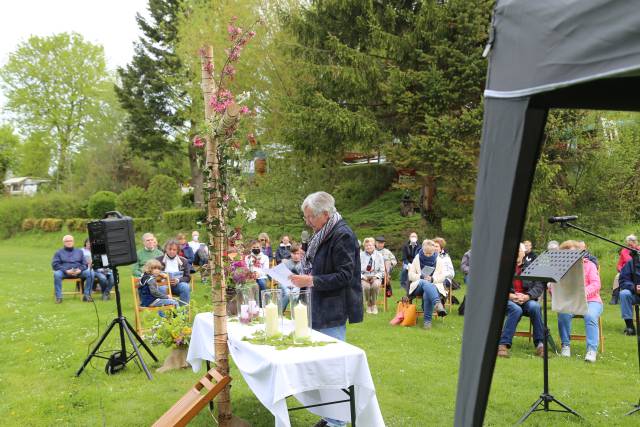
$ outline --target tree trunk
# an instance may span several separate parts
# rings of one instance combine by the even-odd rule
[[[442,220],[435,207],[435,199],[437,186],[435,177],[431,175],[425,175],[423,179],[420,198],[420,209],[422,217],[427,221],[427,223],[437,230],[441,230]]]
[[[194,145],[190,143],[188,150],[189,160],[191,176],[191,186],[193,187],[194,203],[195,207],[201,208],[205,207],[204,201],[203,184],[204,179],[203,175],[202,170],[198,161],[197,153],[197,149]]]

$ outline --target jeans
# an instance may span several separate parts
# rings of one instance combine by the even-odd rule
[[[631,291],[627,289],[621,289],[619,296],[622,318],[625,320],[633,319],[633,310],[632,306],[636,304],[640,304],[640,297]]]
[[[533,329],[534,346],[544,341],[544,329],[540,304],[536,301],[530,300],[523,304],[519,305],[512,301],[508,301],[506,312],[506,318],[499,344],[504,345],[511,346],[513,337],[515,334],[518,323],[523,315],[530,317]]]
[[[90,269],[85,269],[77,276],[72,276],[67,274],[61,270],[54,271],[54,285],[55,297],[60,299],[63,297],[62,290],[62,280],[65,278],[70,278],[74,279],[77,278],[84,279],[85,283],[84,295],[90,297],[91,295],[93,280],[94,280],[93,271]]]
[[[603,308],[602,304],[598,302],[588,302],[588,312],[584,316],[586,341],[587,351],[592,350],[597,351],[599,343],[599,333],[598,320],[602,312]],[[562,345],[566,346],[570,345],[571,325],[573,315],[565,313],[558,313],[558,327]]]
[[[318,329],[316,330],[335,339],[342,341],[346,341],[346,324],[339,326],[330,328]],[[346,422],[325,417],[324,419],[327,423],[329,427],[341,427],[346,426]]]
[[[405,289],[407,293],[409,288],[408,279],[408,268],[409,264],[403,264],[403,268],[401,272],[400,279],[400,283],[401,287]]]
[[[190,290],[191,292],[190,286],[188,282],[179,282],[175,285],[171,285],[171,291],[174,296],[178,296],[181,301],[178,305],[185,305],[189,304],[190,300]]]
[[[106,295],[109,294],[114,285],[114,277],[112,272],[108,273],[94,272],[95,277],[98,279],[102,293]]]
[[[421,279],[418,284],[417,288],[416,288],[411,296],[417,296],[422,295],[422,307],[424,315],[424,322],[431,322],[434,308],[435,305],[440,302],[440,298],[438,290],[434,284],[425,280]]]
[[[279,283],[278,286],[282,293],[282,311],[283,313],[286,309],[289,303],[290,297],[290,295],[298,295],[300,291],[300,289],[296,287],[292,288],[290,288],[287,286]]]
[[[262,294],[262,291],[267,289],[267,279],[262,278],[260,279],[256,279],[256,281],[259,287],[259,291],[258,298],[259,302],[258,303],[261,308],[262,306],[261,298]]]

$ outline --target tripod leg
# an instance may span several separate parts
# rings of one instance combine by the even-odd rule
[[[640,411],[640,401],[632,410],[625,414],[625,416],[631,415],[639,411]]]
[[[117,323],[117,319],[113,319],[111,323],[107,329],[103,334],[98,342],[87,357],[84,362],[80,368],[76,373],[76,376],[80,376],[86,366],[89,362],[92,357],[94,357],[97,351],[100,347],[109,334],[110,332]]]
[[[153,359],[153,360],[157,362],[158,360],[157,358],[148,346],[144,341],[137,333],[135,329],[131,326],[126,318],[123,319],[126,323],[130,332],[134,335],[137,340],[147,352]]]
[[[568,412],[574,415],[579,417],[580,418],[584,418],[574,410],[558,400],[551,396],[551,398],[550,400],[554,402],[560,406]]]
[[[516,424],[517,425],[521,424],[534,412],[535,412],[538,407],[539,406],[543,403],[543,399],[544,398],[540,397],[534,403],[526,413],[520,418]]]
[[[141,364],[141,365],[149,380],[152,380],[153,378],[144,361],[137,344],[135,339],[124,318],[120,322],[120,328],[125,331],[134,350]]]

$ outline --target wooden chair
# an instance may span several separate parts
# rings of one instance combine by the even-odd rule
[[[62,291],[63,297],[66,295],[78,296],[82,296],[84,292],[84,288],[82,284],[82,280],[78,277],[76,278],[62,278]],[[74,286],[72,291],[65,291],[64,288],[65,283],[72,283]],[[54,299],[55,297],[55,288],[54,290]]]
[[[389,274],[385,272],[385,275],[379,290],[379,294],[377,299],[376,301],[376,305],[382,305],[383,312],[387,312],[388,308],[388,300],[386,292],[386,288],[389,283],[390,285],[390,278]]]
[[[516,330],[514,336],[523,337],[529,338],[528,339],[528,341],[531,342],[533,337],[532,327],[532,323],[530,318],[528,318],[529,320],[529,326],[528,331],[520,331]]]
[[[227,386],[232,379],[228,376],[221,376],[215,369],[211,369],[184,395],[166,412],[153,424],[153,427],[186,426],[201,410]]]
[[[604,353],[605,342],[605,338],[603,334],[602,318],[601,315],[598,319],[599,339],[599,349],[600,353]],[[576,334],[571,334],[570,337],[571,340],[586,341],[586,335]],[[573,319],[580,318],[584,319],[584,316],[580,315],[575,315]]]
[[[145,307],[140,306],[139,295],[138,291],[139,283],[140,279],[136,277],[131,277],[132,287],[132,293],[134,305],[134,309],[135,327],[137,333],[141,336],[144,329],[142,328],[141,313],[151,311],[157,312],[165,310],[173,310],[173,306]],[[172,295],[170,286],[167,286],[167,292],[170,298]]]

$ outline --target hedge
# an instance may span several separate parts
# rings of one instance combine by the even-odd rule
[[[206,218],[206,212],[202,209],[183,209],[181,210],[167,211],[162,214],[165,225],[172,230],[189,230],[198,226],[197,222],[203,222]]]
[[[110,211],[114,211],[116,207],[116,200],[117,196],[115,193],[108,191],[99,191],[91,196],[89,199],[88,208],[87,208],[89,216],[93,218],[99,219],[103,218],[106,213]]]
[[[87,224],[89,221],[89,219],[83,218],[68,218],[65,223],[68,231],[73,232],[87,232]]]
[[[154,231],[157,220],[150,218],[133,218],[134,231],[139,233],[143,233],[147,232]]]

